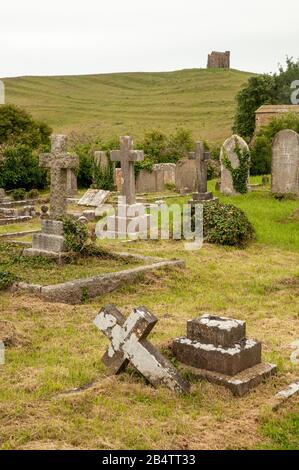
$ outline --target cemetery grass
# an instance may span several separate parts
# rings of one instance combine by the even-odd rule
[[[85,257],[80,256],[72,258],[59,266],[54,260],[46,259],[42,257],[26,257],[22,256],[23,246],[15,245],[7,243],[6,244],[0,243],[0,270],[12,273],[16,278],[16,280],[35,284],[46,285],[55,284],[77,279],[90,277],[107,273],[125,270],[145,264],[135,260],[118,257],[112,257],[107,253],[103,252],[102,256],[94,257],[89,256]]]
[[[46,121],[56,132],[64,133],[76,132],[99,136],[105,139],[121,135],[132,135],[135,139],[143,137],[144,132],[158,128],[167,133],[173,132],[179,127],[190,128],[196,138],[201,138],[220,145],[230,133],[236,104],[235,97],[240,88],[252,74],[235,70],[191,69],[172,72],[154,73],[128,73],[76,76],[46,77],[25,77],[4,79],[6,90],[6,102],[22,106],[36,118]]]
[[[298,379],[299,365],[291,363],[292,343],[299,339],[299,263],[298,222],[294,221],[298,201],[276,201],[263,189],[245,196],[233,198],[233,203],[243,208],[257,229],[257,240],[244,250],[205,244],[198,252],[187,252],[182,241],[101,242],[105,248],[170,258],[180,258],[186,261],[186,269],[166,270],[141,277],[137,283],[124,286],[117,291],[75,306],[45,302],[23,293],[2,292],[0,296],[1,319],[12,322],[16,327],[17,335],[15,343],[6,349],[6,364],[0,368],[0,448],[5,449],[220,449],[299,449],[298,415],[299,397],[287,402],[277,413],[271,410],[271,401],[277,392]],[[246,320],[248,335],[263,342],[263,359],[278,364],[278,376],[270,379],[243,398],[235,398],[224,388],[204,382],[193,383],[192,394],[180,397],[163,388],[153,389],[132,369],[116,377],[110,377],[100,359],[109,341],[93,326],[93,321],[100,308],[109,303],[115,303],[126,316],[134,307],[145,305],[160,319],[150,337],[152,342],[171,358],[169,347],[170,340],[185,333],[187,320],[206,312],[211,312]],[[76,387],[83,387],[89,384],[91,388],[75,393],[66,393]],[[269,222],[273,229],[264,233]],[[230,198],[220,198],[230,203]]]

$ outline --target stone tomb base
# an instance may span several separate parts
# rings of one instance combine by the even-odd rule
[[[194,376],[198,378],[204,378],[212,382],[225,386],[238,395],[242,395],[257,385],[264,379],[270,375],[276,373],[276,366],[271,364],[262,364],[261,359],[262,346],[260,342],[246,338],[246,322],[207,314],[199,318],[187,322],[187,337],[182,337],[173,341],[172,349],[177,360]]]
[[[215,198],[212,192],[207,192],[203,193],[194,193],[193,196],[193,200],[192,198],[189,202],[190,205],[194,207],[197,204],[202,204],[206,202],[219,200],[217,199],[219,198]]]
[[[226,375],[220,373],[197,368],[184,365],[186,364],[178,363],[181,372],[186,372],[191,379],[196,380],[200,380],[204,379],[212,383],[227,387],[235,396],[242,396],[249,392],[252,389],[256,387],[269,377],[277,373],[277,366],[269,363],[260,363],[233,376]]]
[[[63,222],[46,219],[42,221],[42,229],[40,233],[33,234],[32,243],[32,248],[24,249],[23,254],[25,256],[41,256],[50,258],[55,259],[59,261],[62,260],[70,255],[66,250],[65,243],[63,228]]]

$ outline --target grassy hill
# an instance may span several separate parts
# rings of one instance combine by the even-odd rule
[[[174,72],[152,73],[126,73],[80,76],[42,77],[25,77],[5,79],[6,91],[6,102],[20,105],[32,113],[36,118],[44,120],[53,127],[54,131],[69,133],[73,131],[106,137],[124,134],[130,134],[137,139],[144,131],[159,128],[169,133],[179,127],[185,127],[192,130],[196,138],[202,138],[219,144],[230,135],[235,106],[235,96],[241,86],[253,74],[232,70],[193,69]]]

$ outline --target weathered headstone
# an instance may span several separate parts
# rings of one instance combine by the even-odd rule
[[[109,160],[107,152],[103,151],[95,151],[94,154],[94,163],[99,167],[103,169],[107,169],[109,165]]]
[[[117,374],[124,370],[130,362],[153,386],[164,385],[177,392],[188,392],[190,387],[189,383],[182,379],[174,367],[146,338],[158,321],[157,318],[144,307],[135,308],[127,320],[114,305],[108,305],[100,311],[94,322],[94,323],[107,337],[111,341],[107,351],[103,357],[103,362],[110,370],[112,374]]]
[[[224,162],[224,158],[227,157],[231,164],[234,169],[238,168],[240,164],[238,156],[236,152],[237,145],[243,153],[244,151],[248,152],[249,148],[247,144],[239,135],[233,135],[225,141],[222,147],[221,152],[220,158],[221,162],[221,193],[230,196],[238,194],[234,186],[231,171],[225,166]],[[249,172],[248,170],[247,181],[247,187],[249,183]]]
[[[110,155],[111,161],[121,161],[122,176],[123,180],[122,191],[122,195],[126,197],[126,204],[130,205],[136,203],[135,190],[135,183],[134,162],[141,161],[144,159],[144,155],[143,151],[139,150],[133,150],[133,139],[128,136],[124,136],[120,138],[120,150],[113,150]]]
[[[63,135],[53,135],[51,139],[52,146],[50,154],[44,154],[40,156],[40,166],[46,168],[50,168],[51,172],[51,183],[50,206],[50,215],[52,219],[58,218],[66,214],[67,206],[67,171],[71,169],[74,170],[79,166],[79,161],[77,156],[67,153],[67,136]]]
[[[175,180],[176,190],[182,193],[192,193],[196,192],[198,188],[198,184],[195,160],[187,158],[180,160],[176,163]]]
[[[101,205],[105,203],[110,194],[110,191],[101,190],[97,189],[88,189],[84,196],[79,200],[78,205],[81,206],[99,207]]]
[[[196,148],[195,152],[189,152],[189,158],[195,160],[196,167],[198,188],[197,192],[193,194],[193,199],[190,204],[202,203],[204,201],[215,199],[213,197],[213,193],[207,191],[207,176],[208,168],[207,166],[208,162],[211,158],[211,152],[205,151],[203,142],[196,142]]]
[[[294,130],[282,130],[276,134],[273,142],[272,153],[272,193],[288,193],[299,194],[299,136]]]
[[[55,221],[50,219],[44,219],[41,221],[42,227],[41,233],[34,233],[32,237],[32,247],[23,250],[23,256],[43,256],[58,259],[62,258],[67,251],[66,249],[63,225],[63,222],[59,221]]]
[[[123,238],[129,237],[132,238],[145,238],[147,234],[149,216],[145,211],[145,206],[136,202],[135,178],[134,167],[134,162],[141,161],[145,158],[142,150],[133,150],[133,141],[131,137],[125,136],[120,138],[120,150],[115,150],[110,153],[110,157],[111,161],[121,161],[122,183],[122,197],[117,206],[116,215],[107,216],[107,223],[110,228],[106,233],[107,236]]]
[[[261,362],[261,342],[246,338],[246,323],[243,321],[206,314],[201,317],[187,322],[187,337],[182,337],[174,340],[172,348],[175,356],[195,377],[204,378],[212,382],[225,386],[237,395],[243,395],[258,384],[265,378],[277,372],[275,365]]]
[[[67,192],[67,197],[72,197],[76,195],[77,195],[78,190],[77,183],[77,176],[74,170],[72,169],[68,169],[67,172],[67,187],[66,194]]]

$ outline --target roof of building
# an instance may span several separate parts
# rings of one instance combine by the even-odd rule
[[[262,105],[261,107],[257,109],[256,114],[270,114],[277,113],[279,114],[288,112],[292,112],[299,113],[299,105]]]

